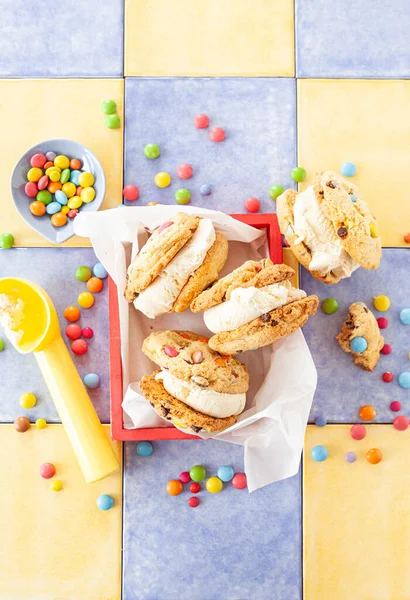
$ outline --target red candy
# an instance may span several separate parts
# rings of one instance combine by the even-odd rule
[[[223,129],[219,127],[215,127],[210,130],[209,136],[212,142],[222,142],[225,138],[225,133]]]
[[[39,179],[39,180],[37,184],[40,191],[46,189],[49,183],[49,179],[48,176],[44,175]]]
[[[134,185],[128,185],[124,187],[123,191],[123,195],[126,200],[130,201],[134,201],[138,199],[139,195],[139,189]]]
[[[385,372],[384,374],[383,372],[382,378],[384,382],[388,382],[388,383],[393,381],[393,374],[390,372]]]
[[[67,214],[69,218],[75,218],[78,214],[79,213],[78,209],[70,209],[68,213]]]
[[[196,127],[200,129],[208,128],[209,124],[209,119],[207,115],[203,114],[198,114],[195,118],[194,122]]]
[[[406,416],[402,415],[396,417],[393,422],[393,425],[395,429],[401,431],[405,431],[409,426],[409,420]]]
[[[82,329],[81,334],[84,338],[89,339],[90,339],[93,337],[94,333],[92,328],[88,327]]]
[[[30,163],[32,167],[43,168],[45,164],[47,161],[47,159],[45,155],[39,153],[32,156]]]
[[[395,400],[396,401],[392,401],[390,405],[390,409],[394,412],[398,412],[401,408],[401,404],[399,401]]]
[[[350,434],[353,439],[358,441],[364,439],[366,435],[366,429],[364,425],[360,424],[356,424],[352,426],[350,430]]]
[[[179,477],[180,481],[184,484],[190,483],[191,479],[189,472],[182,472]]]
[[[391,345],[387,344],[385,344],[381,350],[381,352],[383,355],[387,355],[391,353],[392,352],[392,348]]]
[[[181,164],[177,169],[177,174],[180,179],[188,179],[192,177],[192,175],[193,171],[191,166],[187,164]]]
[[[52,478],[55,474],[56,470],[54,465],[50,463],[45,463],[40,466],[40,474],[42,478],[48,479]]]
[[[38,187],[36,183],[34,182],[27,182],[25,186],[25,192],[27,196],[31,198],[35,198],[38,192]]]
[[[239,473],[235,474],[232,480],[232,485],[237,489],[245,489],[247,486],[247,479],[245,474],[243,473]]]
[[[386,318],[382,317],[381,317],[377,319],[378,325],[380,329],[383,329],[387,327],[388,325],[388,321]]]
[[[252,198],[248,198],[245,202],[245,208],[248,212],[255,213],[259,211],[260,207],[260,202],[257,198],[253,197]]]
[[[188,501],[189,506],[193,508],[197,507],[200,503],[200,502],[199,498],[195,497],[191,497]]]
[[[81,339],[78,339],[72,342],[71,348],[74,354],[79,355],[79,356],[83,355],[87,352],[88,348],[88,345],[86,341]]]
[[[195,494],[200,492],[201,488],[200,484],[195,482],[192,482],[190,486],[190,492]]]
[[[74,341],[75,340],[79,339],[81,336],[81,327],[77,324],[70,324],[66,329],[66,334],[69,339]]]

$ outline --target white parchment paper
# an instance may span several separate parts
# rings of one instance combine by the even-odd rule
[[[120,320],[124,399],[124,426],[128,428],[167,427],[174,426],[159,416],[141,394],[138,383],[142,376],[157,368],[141,351],[142,340],[153,331],[165,329],[188,329],[209,337],[212,335],[204,325],[202,313],[194,314],[189,311],[161,316],[153,320],[147,318],[126,301],[123,294],[126,282],[126,270],[132,258],[147,239],[148,233],[180,211],[211,218],[217,231],[224,233],[229,241],[229,256],[221,276],[249,260],[269,256],[265,232],[253,228],[222,213],[199,208],[157,205],[152,207],[125,207],[94,213],[80,213],[74,223],[75,234],[90,238],[96,255],[117,285]],[[298,472],[306,425],[316,387],[317,373],[302,332],[298,331],[270,346],[241,354],[237,357],[246,364],[250,374],[250,386],[245,409],[234,426],[217,435],[199,434],[203,438],[213,438],[244,446],[244,463],[250,492],[270,483],[292,476]]]

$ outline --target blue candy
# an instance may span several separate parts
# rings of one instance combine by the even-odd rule
[[[104,279],[108,277],[108,273],[104,267],[101,263],[97,263],[93,268],[93,275],[101,279]]]
[[[230,466],[222,466],[218,468],[217,475],[220,480],[224,482],[228,482],[232,480],[234,475],[234,469]]]
[[[353,352],[357,353],[361,353],[365,351],[367,349],[368,345],[366,340],[362,337],[358,336],[359,337],[353,338],[350,342],[350,347]]]
[[[355,165],[351,162],[347,161],[342,164],[341,168],[341,172],[343,176],[348,177],[353,177],[356,173],[356,169]]]
[[[146,457],[151,455],[153,451],[153,447],[150,441],[144,441],[143,442],[139,442],[137,445],[137,454],[143,457]]]
[[[406,389],[410,388],[410,372],[403,372],[399,374],[398,378],[398,382],[401,387]]]
[[[325,417],[323,415],[319,415],[316,419],[315,422],[316,426],[320,427],[324,427],[327,423],[327,421]]]
[[[327,448],[321,445],[317,445],[312,449],[311,454],[312,458],[317,462],[322,462],[328,458],[328,452]]]
[[[211,185],[207,184],[203,184],[200,188],[200,194],[204,196],[210,195],[212,193],[212,189]]]
[[[410,308],[404,308],[406,309],[402,309],[400,313],[400,320],[402,324],[406,325],[410,325]]]
[[[98,496],[97,502],[97,506],[100,510],[105,511],[110,510],[114,505],[114,499],[109,495],[105,494]]]
[[[59,190],[58,189],[55,193],[55,200],[61,205],[66,205],[68,201],[68,199],[66,195],[63,191]]]
[[[352,202],[355,202],[357,198],[356,195],[352,194],[350,194],[350,199],[351,197]]]
[[[47,214],[52,215],[57,213],[61,211],[61,205],[57,202],[51,202],[51,203],[47,205],[46,210]]]
[[[86,387],[90,389],[95,389],[99,387],[100,383],[100,378],[97,374],[93,373],[89,373],[85,375],[83,380]]]
[[[77,186],[79,185],[79,176],[81,175],[81,171],[77,170],[73,170],[72,172],[71,170],[70,181],[73,183]]]

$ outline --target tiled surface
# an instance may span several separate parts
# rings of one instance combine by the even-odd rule
[[[384,249],[381,265],[377,271],[357,270],[350,279],[343,280],[335,286],[329,286],[316,280],[305,270],[301,269],[301,287],[309,294],[317,294],[321,301],[328,297],[335,297],[339,304],[339,310],[333,315],[326,315],[320,308],[314,318],[310,319],[303,329],[318,371],[318,384],[311,413],[311,421],[321,413],[329,420],[343,422],[359,421],[358,410],[362,405],[371,404],[377,409],[376,422],[391,422],[395,415],[389,408],[391,400],[401,400],[404,414],[410,416],[410,391],[400,387],[397,382],[397,376],[401,371],[410,370],[410,363],[408,356],[410,349],[410,328],[400,323],[399,314],[401,309],[410,306],[410,288],[407,282],[410,262],[410,249]],[[394,349],[390,355],[382,355],[374,372],[367,372],[354,365],[350,354],[343,352],[335,339],[348,312],[349,305],[357,301],[364,301],[377,317],[385,316],[390,323],[382,332],[386,342]],[[388,295],[391,301],[391,308],[383,313],[377,312],[373,305],[373,297],[384,294]],[[391,371],[395,377],[393,383],[386,383],[381,380],[382,372]]]
[[[2,517],[0,521],[0,575],[1,581],[0,596],[1,600],[120,600],[121,560],[121,527],[122,479],[120,470],[102,481],[86,485],[62,425],[49,425],[43,430],[38,430],[34,427],[24,434],[17,433],[12,425],[0,425],[0,476],[2,481],[7,483],[7,493],[0,494],[0,509]],[[115,499],[115,506],[108,512],[97,510],[96,503],[98,496],[104,493],[110,494]],[[39,466],[45,462],[52,462],[56,468],[56,475],[49,481],[39,476]],[[56,493],[49,488],[54,479],[62,480],[63,489]],[[113,443],[117,456],[121,460],[121,444]],[[106,427],[107,437],[110,430]]]
[[[36,249],[22,249],[0,250],[0,277],[14,276],[28,279],[43,287],[51,297],[56,307],[64,340],[68,341],[64,333],[67,323],[63,315],[66,306],[77,303],[77,297],[83,291],[87,291],[86,284],[75,280],[75,271],[78,266],[86,265],[92,268],[97,261],[92,249],[86,248],[40,248]],[[0,379],[3,383],[0,406],[0,422],[12,422],[17,416],[26,415],[33,421],[40,417],[52,422],[58,422],[59,418],[33,355],[21,355],[6,341],[6,348],[0,355]],[[101,387],[95,390],[88,391],[102,422],[109,423],[109,366],[108,343],[107,280],[105,280],[105,290],[95,295],[96,301],[92,309],[82,309],[82,315],[78,323],[83,327],[90,326],[94,331],[94,337],[89,341],[89,351],[83,356],[73,356],[81,376],[91,372],[99,373],[101,380]],[[38,402],[35,408],[28,411],[21,408],[19,402],[20,394],[30,391],[37,396]]]
[[[149,0],[127,0],[125,25],[126,31],[125,60],[125,75],[174,76],[294,76],[294,9],[292,0],[226,0],[222,3],[218,0],[208,0],[205,5],[201,0],[180,0],[173,4],[166,0],[158,0],[154,3]]]
[[[400,432],[389,426],[367,426],[367,436],[361,441],[353,441],[349,434],[349,426],[308,427],[305,445],[304,472],[304,600],[311,600],[408,600],[410,596],[410,575],[407,566],[410,559],[410,530],[408,516],[408,499],[410,492],[410,462],[408,450],[408,432]],[[310,457],[311,449],[318,444],[326,446],[330,456],[325,462],[317,463]],[[383,455],[383,461],[376,465],[369,464],[365,457],[369,448],[379,448]],[[345,455],[348,451],[357,453],[357,460],[352,465],[346,462]]]
[[[192,191],[191,204],[222,210],[229,213],[245,212],[244,203],[248,197],[258,197],[261,201],[261,212],[272,212],[276,206],[269,197],[269,188],[277,183],[291,187],[290,171],[295,163],[295,81],[291,79],[178,79],[171,80],[127,78],[126,86],[125,183],[134,183],[140,188],[140,204],[153,201],[173,205],[175,189],[186,187]],[[202,112],[208,114],[211,120],[210,127],[221,126],[226,130],[226,139],[219,144],[209,140],[209,129],[197,130],[193,123],[195,115]],[[172,179],[171,185],[164,189],[156,188],[153,177],[160,171],[170,172]],[[191,180],[178,180],[175,169],[182,163],[192,164],[194,174]],[[155,160],[148,160],[142,151],[147,143],[157,143],[161,149],[161,156]],[[202,183],[212,184],[213,190],[212,196],[201,197],[199,190]]]
[[[121,202],[122,178],[122,129],[112,130],[107,128],[104,123],[104,115],[101,111],[101,101],[109,96],[117,102],[118,113],[122,118],[123,80],[119,79],[34,80],[26,79],[0,80],[1,112],[3,116],[0,127],[1,139],[7,140],[7,149],[0,164],[0,194],[2,199],[1,230],[13,232],[18,246],[50,246],[50,243],[25,224],[12,203],[10,195],[10,178],[14,167],[20,157],[26,150],[40,141],[58,138],[69,138],[81,143],[91,150],[101,162],[106,176],[106,195],[102,208],[112,208]],[[63,246],[80,246],[89,245],[89,241],[82,238],[72,237]]]
[[[121,77],[123,64],[123,0],[112,0],[105,2],[90,0],[81,4],[81,11],[77,2],[70,0],[60,3],[13,0],[2,0],[2,35],[0,39],[0,77]]]
[[[408,78],[410,74],[410,47],[408,43],[408,32],[410,25],[410,4],[401,0],[392,0],[387,4],[382,0],[363,0],[359,2],[347,2],[343,0],[296,0],[296,45],[297,77],[366,78]]]
[[[220,494],[212,495],[203,490],[199,495],[202,504],[194,510],[187,505],[190,495],[187,487],[181,496],[169,497],[165,490],[166,482],[197,463],[208,467],[208,474],[215,475],[219,465],[230,464],[238,471],[243,470],[243,451],[241,447],[221,442],[204,441],[156,442],[154,454],[148,458],[138,457],[135,444],[125,443],[123,600],[176,600],[194,598],[205,600],[263,600],[270,598],[277,600],[301,600],[300,477],[296,476],[248,495],[247,490],[237,490],[229,483]]]
[[[299,162],[308,172],[307,186],[316,172],[326,168],[339,171],[342,163],[348,159],[357,165],[357,174],[352,180],[360,186],[362,196],[368,203],[379,222],[383,246],[404,246],[403,235],[410,227],[409,220],[410,213],[406,188],[403,182],[403,175],[408,168],[408,141],[410,137],[410,120],[406,118],[410,101],[410,81],[360,81],[326,80],[298,80],[298,148]]]

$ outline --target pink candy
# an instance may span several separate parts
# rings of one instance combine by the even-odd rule
[[[182,472],[179,477],[179,480],[184,484],[190,483],[191,479],[189,472]]]
[[[88,327],[82,329],[81,334],[84,338],[89,339],[90,339],[93,337],[94,333],[92,328]]]
[[[351,437],[355,440],[363,440],[366,435],[366,429],[364,425],[360,424],[356,424],[351,427],[350,431]]]
[[[170,346],[164,346],[164,351],[167,356],[171,357],[175,357],[179,355],[179,353],[177,350]]]

